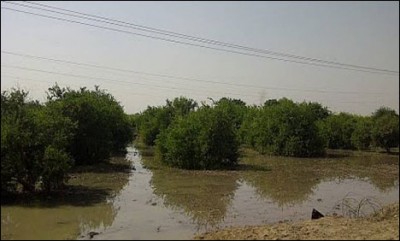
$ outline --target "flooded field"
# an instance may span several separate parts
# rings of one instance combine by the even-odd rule
[[[369,201],[356,211],[359,216],[373,211],[373,208],[399,201],[399,156],[395,155],[361,152],[331,152],[328,158],[305,159],[268,156],[262,156],[251,150],[243,149],[239,169],[231,171],[188,171],[162,167],[153,162],[152,150],[129,147],[126,157],[130,164],[118,159],[111,167],[105,166],[102,171],[89,169],[79,173],[75,173],[70,183],[74,188],[71,195],[53,200],[9,204],[1,206],[1,231],[2,239],[190,239],[197,233],[229,226],[246,225],[254,225],[304,219],[310,219],[312,209],[315,208],[324,214],[347,214],[353,208],[348,201],[345,207],[342,202],[351,200],[354,206],[362,200]]]

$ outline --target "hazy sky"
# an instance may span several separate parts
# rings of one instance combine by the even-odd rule
[[[186,96],[199,101],[212,97],[218,99],[224,96],[241,99],[250,104],[261,104],[267,99],[287,97],[297,101],[318,101],[334,112],[343,111],[367,115],[381,106],[387,106],[399,111],[399,74],[378,74],[313,66],[241,55],[169,42],[35,16],[3,9],[1,13],[1,50],[29,55],[98,65],[135,71],[244,85],[251,85],[260,87],[235,86],[160,77],[59,63],[1,53],[1,90],[17,86],[29,90],[33,99],[44,100],[47,88],[54,83],[75,88],[85,86],[92,88],[97,85],[113,94],[123,105],[127,114],[144,110],[148,105],[163,105],[168,97]],[[399,71],[399,2],[172,2],[68,2],[40,2],[40,3],[67,9],[199,37],[279,52],[344,63]],[[151,35],[142,31],[31,9],[2,2],[1,6],[134,32]],[[88,76],[93,79],[75,77],[14,68],[9,66],[14,66],[58,73]]]

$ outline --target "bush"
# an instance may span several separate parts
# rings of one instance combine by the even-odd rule
[[[138,118],[137,123],[138,127],[138,131],[141,141],[147,145],[153,146],[158,135],[161,131],[167,128],[172,120],[172,113],[170,113],[170,110],[164,107],[148,107]]]
[[[372,139],[371,132],[373,125],[372,119],[369,117],[359,117],[356,124],[355,128],[351,136],[351,142],[353,146],[360,150],[364,150],[369,149]]]
[[[164,130],[168,127],[175,118],[185,116],[194,111],[197,106],[197,104],[194,100],[183,97],[179,97],[171,101],[167,99],[165,106],[153,107],[149,107],[140,115],[136,119],[137,129],[142,142],[143,142],[147,145],[154,145],[158,135]]]
[[[255,138],[257,134],[256,123],[256,119],[259,118],[261,112],[260,108],[256,107],[257,106],[253,106],[251,107],[247,107],[243,119],[243,121],[240,128],[238,133],[239,137],[240,143],[248,145],[252,147],[255,147],[255,142],[256,144]]]
[[[77,165],[86,164],[92,164],[106,160],[114,153],[124,150],[126,146],[133,138],[133,130],[128,118],[124,112],[122,106],[115,100],[113,96],[100,89],[96,86],[94,91],[90,91],[83,87],[78,91],[62,88],[56,85],[49,89],[48,97],[49,101],[47,105],[51,107],[60,109],[64,115],[77,123],[77,129],[73,139],[69,145],[68,150],[72,155]]]
[[[238,153],[238,144],[236,139],[235,126],[229,119],[225,112],[220,110],[207,107],[204,107],[195,112],[191,112],[189,115],[176,119],[169,128],[162,132],[156,142],[156,147],[158,158],[161,158],[161,161],[171,166],[187,169],[213,169],[233,166],[237,163]]]
[[[321,134],[323,135],[327,142],[326,144],[328,148],[337,149],[355,149],[351,139],[353,133],[356,128],[357,122],[357,118],[353,115],[345,113],[341,113],[339,114],[335,114],[328,117],[322,121],[319,122],[319,126]]]
[[[257,117],[254,118],[253,131],[249,134],[254,135],[248,139],[253,141],[256,149],[262,153],[270,153],[278,155],[303,157],[320,155],[324,153],[324,142],[315,123],[318,118],[312,108],[307,104],[297,104],[285,98],[280,100],[276,103],[264,106],[260,111]]]
[[[27,97],[28,93],[20,90],[14,90],[9,93],[5,92],[2,93],[1,118],[1,152],[2,157],[1,161],[2,173],[2,192],[16,191],[17,184],[21,184],[24,191],[30,192],[34,192],[41,179],[42,188],[48,191],[60,188],[64,184],[65,175],[71,165],[71,158],[65,150],[74,132],[75,125],[70,119],[63,116],[59,109],[46,107],[41,105],[37,102],[27,101]]]
[[[393,110],[386,108],[380,108],[374,113],[372,117],[373,121],[372,136],[373,142],[375,146],[384,148],[388,153],[391,147],[397,147],[399,144],[399,115]]]
[[[215,103],[215,108],[221,110],[219,111],[225,112],[224,114],[228,117],[229,121],[233,123],[236,129],[239,130],[243,122],[246,111],[246,103],[239,99],[234,99],[226,98],[224,97]]]

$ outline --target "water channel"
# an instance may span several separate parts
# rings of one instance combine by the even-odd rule
[[[2,239],[181,239],[191,239],[195,233],[208,231],[229,226],[257,225],[271,223],[309,219],[314,208],[325,214],[344,214],[343,199],[357,201],[364,199],[380,206],[399,201],[399,182],[398,173],[399,157],[394,155],[373,155],[337,158],[329,158],[321,160],[286,158],[267,158],[266,169],[250,169],[234,171],[189,171],[166,168],[154,169],[150,170],[144,167],[142,154],[131,145],[126,156],[133,168],[119,191],[104,201],[85,205],[62,204],[58,205],[6,205],[1,207],[1,230]],[[371,212],[372,205],[365,205],[365,213]]]

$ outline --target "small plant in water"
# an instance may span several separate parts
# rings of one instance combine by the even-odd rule
[[[382,207],[382,206],[374,197],[370,197],[366,196],[362,197],[353,193],[348,193],[343,199],[339,201],[339,203],[335,205],[337,207],[341,209],[343,217],[344,216],[346,216],[351,218],[355,218],[364,217],[369,214],[378,212]]]

